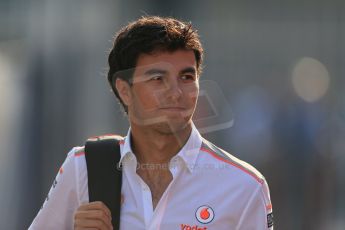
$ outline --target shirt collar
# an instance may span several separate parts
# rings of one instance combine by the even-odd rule
[[[192,129],[191,134],[186,143],[182,148],[177,154],[175,157],[180,157],[183,161],[188,169],[192,174],[193,171],[194,166],[195,168],[197,158],[202,144],[202,138],[199,132],[195,126],[193,122],[192,124]]]
[[[133,153],[133,152],[131,148],[131,140],[130,136],[131,132],[131,128],[130,127],[127,133],[127,136],[124,137],[124,141],[123,141],[120,146],[121,148],[121,152],[120,150],[121,154],[120,162],[121,164],[123,160],[126,155],[134,154]]]
[[[192,124],[192,130],[190,135],[186,143],[181,149],[173,158],[181,158],[183,161],[185,165],[192,174],[202,143],[202,138],[199,132],[195,126],[193,122]],[[131,128],[128,129],[127,135],[124,139],[124,140],[121,144],[121,157],[120,162],[121,164],[123,160],[126,155],[133,154],[133,152],[131,148]]]

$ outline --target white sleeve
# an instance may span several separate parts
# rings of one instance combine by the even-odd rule
[[[249,200],[247,205],[244,210],[241,216],[238,224],[236,228],[238,230],[273,230],[273,217],[272,206],[270,198],[269,189],[266,181],[264,179],[264,183],[259,186],[255,191]]]
[[[55,229],[73,229],[73,217],[74,211],[78,208],[79,202],[78,198],[75,163],[75,156],[74,158],[75,149],[72,149],[69,153],[58,173],[49,192],[45,201],[37,215],[28,230]]]

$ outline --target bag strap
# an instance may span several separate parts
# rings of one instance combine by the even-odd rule
[[[111,210],[113,229],[119,229],[120,223],[121,194],[122,176],[122,172],[118,165],[121,155],[119,142],[124,138],[114,135],[112,136],[104,136],[88,139],[85,145],[85,155],[87,167],[88,181],[89,201],[101,201]]]

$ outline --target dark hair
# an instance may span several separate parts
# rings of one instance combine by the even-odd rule
[[[108,80],[116,96],[124,107],[126,114],[127,112],[127,107],[123,102],[120,97],[115,86],[115,82],[117,78],[127,81],[131,85],[132,78],[139,54],[149,54],[158,51],[165,51],[172,52],[181,49],[194,51],[197,67],[198,74],[201,74],[203,57],[203,49],[196,30],[193,29],[191,23],[183,22],[173,18],[153,16],[145,16],[129,24],[121,29],[116,35],[113,46],[108,58],[109,69],[108,74]]]

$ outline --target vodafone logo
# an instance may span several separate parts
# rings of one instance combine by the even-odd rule
[[[196,218],[200,223],[205,224],[210,223],[214,218],[214,212],[212,208],[206,205],[204,205],[200,207],[196,210]]]

